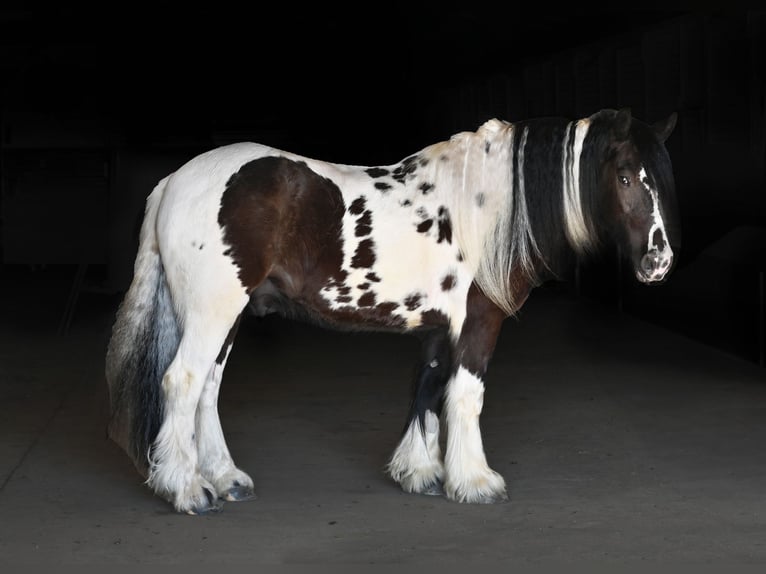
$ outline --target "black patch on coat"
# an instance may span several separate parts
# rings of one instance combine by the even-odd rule
[[[437,243],[441,243],[444,239],[447,243],[451,244],[452,236],[452,232],[451,221],[447,207],[440,207],[438,211],[438,236]]]
[[[372,167],[365,170],[366,173],[372,178],[378,178],[386,176],[390,173],[388,169],[377,167]]]
[[[371,307],[375,305],[376,299],[375,292],[369,291],[359,297],[357,303],[359,307]]]
[[[491,145],[489,141],[485,141],[485,145],[484,149],[486,154],[489,154],[491,147]]]
[[[365,236],[370,234],[372,230],[372,224],[371,211],[367,210],[357,219],[355,233],[357,237]]]
[[[381,314],[385,315],[389,315],[395,311],[399,306],[399,304],[394,302],[384,302],[376,305],[375,309]]]
[[[376,189],[381,190],[379,191],[385,192],[391,189],[392,187],[391,185],[385,182],[376,182],[374,185]]]
[[[373,272],[371,272],[366,274],[365,278],[372,282],[379,282],[382,280]]]
[[[443,291],[448,291],[454,288],[456,282],[456,278],[453,274],[449,274],[444,277],[441,283],[441,287]]]
[[[421,306],[423,294],[419,293],[415,293],[408,296],[404,299],[404,304],[406,308],[410,311],[414,311],[416,309]]]
[[[351,261],[351,266],[355,268],[371,268],[374,264],[376,257],[374,249],[374,243],[372,239],[365,239],[360,242],[356,249]]]
[[[406,200],[401,201],[400,205],[404,207],[407,207],[411,205],[413,203],[408,199],[404,199]]]
[[[433,220],[431,219],[427,219],[418,224],[417,227],[417,232],[421,233],[425,233],[431,228],[433,224]]]
[[[226,358],[233,343],[240,323],[241,313],[231,328],[215,361],[219,365],[223,364]]]
[[[352,215],[357,215],[361,214],[364,210],[366,205],[366,199],[364,196],[360,196],[352,202],[348,210]]]
[[[407,178],[411,176],[416,172],[418,165],[418,155],[408,157],[404,160],[396,167],[392,173],[392,177],[401,184],[404,184]]]
[[[434,188],[434,184],[432,183],[426,182],[422,182],[418,189],[425,195],[429,193]]]
[[[478,192],[475,197],[476,201],[476,205],[479,207],[483,207],[483,204],[484,206],[486,200],[485,195],[483,192]]]

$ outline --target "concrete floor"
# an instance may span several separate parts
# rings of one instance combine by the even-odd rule
[[[105,437],[106,391],[102,373],[104,352],[116,301],[105,296],[84,293],[67,337],[57,335],[62,286],[35,279],[5,283],[0,326],[0,559],[7,562],[60,563],[440,563],[571,564],[652,562],[734,564],[766,563],[766,373],[760,367],[600,305],[551,289],[534,294],[518,319],[507,322],[490,369],[482,424],[489,461],[509,482],[510,503],[492,506],[457,505],[444,499],[404,494],[382,472],[404,422],[418,342],[404,335],[334,333],[276,320],[245,321],[224,378],[220,410],[229,445],[237,463],[255,478],[257,500],[226,504],[220,514],[198,517],[179,515],[144,486],[125,454]]]

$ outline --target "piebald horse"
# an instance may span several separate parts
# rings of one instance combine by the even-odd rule
[[[372,167],[329,163],[253,143],[230,144],[199,155],[159,182],[147,199],[132,282],[117,312],[105,363],[111,410],[108,435],[127,452],[152,489],[181,512],[199,514],[254,495],[253,480],[232,461],[219,420],[217,402],[223,373],[242,312],[248,310],[258,315],[274,312],[318,322],[331,328],[359,328],[418,333],[422,338],[422,357],[406,427],[387,465],[387,473],[408,493],[444,494],[448,499],[472,504],[506,500],[505,480],[489,466],[483,448],[479,422],[484,392],[483,379],[504,319],[516,313],[536,285],[565,277],[569,265],[606,245],[617,245],[640,283],[663,282],[678,256],[678,230],[672,166],[664,143],[675,126],[676,114],[651,126],[632,117],[630,110],[606,110],[578,120],[545,118],[511,123],[495,119],[414,153],[396,164]],[[440,428],[446,433],[445,453],[440,452]]]

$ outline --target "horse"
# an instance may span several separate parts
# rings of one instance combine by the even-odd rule
[[[132,282],[118,308],[106,352],[106,377],[109,394],[108,436],[127,453],[149,487],[181,513],[198,514],[220,510],[225,502],[254,498],[253,479],[232,461],[216,409],[222,377],[243,313],[276,313],[338,329],[367,329],[416,334],[422,339],[422,353],[404,430],[384,470],[406,493],[437,494],[459,503],[494,503],[508,500],[504,478],[489,466],[483,447],[479,421],[484,395],[484,377],[504,320],[516,314],[534,288],[549,280],[561,281],[579,260],[615,244],[637,280],[645,284],[663,283],[676,261],[680,243],[672,166],[665,144],[676,124],[676,112],[652,125],[643,122],[624,109],[604,109],[581,119],[539,118],[515,122],[491,119],[472,132],[460,132],[390,165],[372,167],[324,162],[255,143],[236,143],[202,153],[159,182],[146,200]],[[440,445],[441,428],[446,435],[444,455]]]

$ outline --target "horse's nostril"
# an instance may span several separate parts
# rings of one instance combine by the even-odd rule
[[[670,267],[673,258],[672,254],[662,253],[652,250],[644,255],[641,259],[640,264],[640,272],[645,278],[654,280],[655,279],[665,275]]]
[[[646,275],[650,275],[655,272],[659,265],[659,256],[655,253],[646,253],[642,258],[640,264],[642,272]]]

